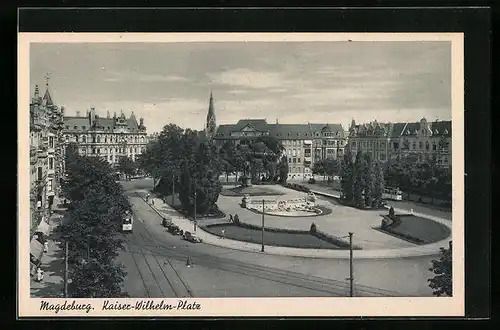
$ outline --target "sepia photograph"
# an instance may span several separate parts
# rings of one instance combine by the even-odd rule
[[[408,314],[463,313],[464,277],[463,252],[463,183],[455,179],[463,176],[463,34],[307,34],[182,34],[94,34],[26,34],[20,37],[20,144],[20,165],[19,262],[19,299],[30,303],[28,314],[59,316],[114,315],[230,315],[237,310],[245,315],[279,315],[287,310],[299,315],[306,302],[331,305],[328,310],[305,313],[365,315],[355,306],[372,306],[370,314],[399,315],[416,303],[421,304]]]

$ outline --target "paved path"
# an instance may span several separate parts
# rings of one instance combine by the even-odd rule
[[[404,211],[404,213],[408,213],[411,208],[416,212],[432,216],[443,219],[452,220],[452,211],[445,211],[443,208],[422,205],[422,204],[406,200],[401,201],[392,201],[388,202],[396,209]],[[340,197],[340,192],[331,188],[316,184],[300,183],[300,184],[309,188],[314,191],[321,193],[325,193]]]
[[[436,255],[439,251],[441,247],[448,247],[449,238],[438,243],[395,249],[386,249],[358,250],[354,252],[353,257],[355,259],[399,258]],[[266,246],[264,251],[268,254],[315,258],[336,259],[349,259],[349,250],[306,249],[270,246]],[[204,243],[231,249],[261,253],[261,245],[233,240],[227,239],[222,239],[205,231],[198,227],[196,234],[202,239]],[[188,219],[158,198],[152,198],[154,201],[154,206],[150,203],[151,207],[158,212],[160,216],[169,218],[184,231],[194,232],[194,226],[191,220]],[[446,220],[432,217],[432,220],[437,221],[449,226],[450,222]],[[147,190],[137,192],[142,197],[146,196]],[[419,214],[415,213],[415,215],[424,216]]]
[[[63,297],[64,291],[64,254],[57,240],[54,230],[62,221],[65,210],[56,206],[61,202],[55,196],[53,207],[53,214],[50,219],[49,224],[49,230],[46,236],[47,238],[49,248],[47,253],[44,253],[41,259],[41,268],[44,272],[44,278],[42,282],[35,281],[36,275],[31,277],[30,284],[30,293],[32,297],[41,297],[48,298]]]
[[[133,205],[141,205],[138,216],[137,226],[147,225],[148,230],[155,237],[150,239],[148,246],[142,247],[149,249],[159,257],[170,256],[171,260],[177,261],[176,269],[193,290],[195,297],[278,297],[336,295],[344,296],[348,294],[349,258],[330,258],[294,256],[282,254],[262,253],[256,251],[260,246],[251,251],[240,246],[236,249],[210,244],[190,244],[183,241],[180,237],[169,234],[161,225],[161,216],[134,193],[141,188],[145,192],[153,187],[150,179],[124,183],[124,186]],[[355,296],[386,296],[425,297],[433,295],[427,280],[434,275],[428,270],[432,260],[437,258],[438,251],[432,255],[402,258],[354,258]],[[185,264],[187,255],[192,257],[194,266],[188,269]],[[140,285],[136,280],[130,279],[131,286]],[[228,239],[216,241],[227,243]],[[312,283],[320,283],[320,288]],[[134,277],[132,270],[129,276]],[[198,229],[198,234],[203,233]]]

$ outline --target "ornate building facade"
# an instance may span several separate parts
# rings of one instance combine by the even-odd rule
[[[63,160],[62,156],[61,135],[64,111],[64,107],[59,108],[53,101],[52,97],[49,91],[49,85],[47,80],[45,95],[41,97],[39,87],[35,85],[35,91],[30,103],[30,202],[31,224],[32,228],[37,225],[43,218],[47,216],[47,211],[53,202],[54,196],[59,194],[60,190],[60,179],[62,175],[62,169]]]
[[[115,112],[112,118],[108,110],[106,118],[101,118],[96,112],[95,108],[91,108],[84,117],[77,111],[76,116],[69,117],[64,117],[64,125],[62,133],[64,138],[64,144],[77,143],[79,154],[101,158],[114,166],[118,165],[120,158],[127,157],[135,161],[136,157],[145,151],[145,147],[149,140],[144,123],[144,119],[140,118],[138,122],[133,112],[127,119],[122,111],[118,117]]]
[[[345,132],[341,124],[316,124],[312,123],[304,124],[270,124],[264,119],[241,119],[236,124],[222,125],[218,127],[213,139],[216,145],[221,146],[228,141],[235,145],[242,144],[251,144],[260,137],[265,136],[274,137],[281,141],[285,149],[284,154],[288,157],[289,171],[289,179],[306,179],[312,177],[312,170],[314,163],[326,158],[331,158],[336,159],[342,157],[347,143]]]
[[[451,136],[452,125],[451,121],[442,121],[428,122],[424,117],[418,122],[396,123],[382,123],[374,122],[357,125],[353,119],[349,131],[349,149],[354,155],[361,149],[370,153],[374,159],[384,162],[389,160],[404,159],[408,159],[415,162],[423,162],[429,160],[435,160],[440,166],[447,167],[451,167],[452,148],[451,150],[452,134]]]

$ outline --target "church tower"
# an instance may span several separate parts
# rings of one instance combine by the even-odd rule
[[[211,91],[210,97],[208,115],[207,113],[206,128],[206,134],[209,139],[211,139],[214,137],[216,130],[216,119],[214,105],[212,92]]]

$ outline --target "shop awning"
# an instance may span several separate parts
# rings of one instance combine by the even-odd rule
[[[36,230],[36,232],[41,232],[45,235],[47,235],[50,229],[50,228],[49,224],[45,221],[45,217],[44,217],[38,226]]]
[[[42,256],[44,247],[42,243],[35,239],[32,239],[30,243],[30,262],[37,265],[39,264]]]

